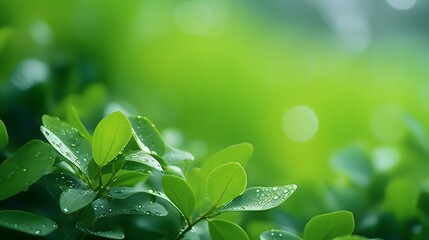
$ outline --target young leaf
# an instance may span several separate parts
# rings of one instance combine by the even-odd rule
[[[253,153],[253,146],[249,143],[241,143],[239,144],[233,145],[223,149],[213,155],[208,159],[204,163],[201,169],[204,173],[208,174],[216,168],[226,163],[235,162],[239,163],[243,167],[245,167],[248,161]]]
[[[41,178],[54,162],[54,153],[52,148],[48,145],[38,140],[32,140],[24,145],[12,156],[3,162],[0,166],[0,200],[2,200],[12,196],[24,190]]]
[[[49,218],[42,216],[35,215],[30,213],[21,211],[13,210],[4,210],[0,212],[0,226],[38,236],[45,236],[49,234],[58,228],[57,224]]]
[[[162,185],[164,192],[173,203],[180,209],[184,216],[189,219],[192,217],[195,206],[195,197],[189,184],[183,179],[179,177],[171,175],[165,175],[162,179]]]
[[[119,172],[115,175],[115,179],[111,186],[121,187],[119,186],[128,187],[132,187],[136,185],[145,181],[151,176],[150,173],[144,172],[140,172],[132,171],[124,169],[122,169],[118,171]],[[103,175],[103,182],[107,182],[110,178],[110,174],[107,175]],[[107,176],[107,179],[104,179],[104,176]]]
[[[92,137],[91,135],[81,121],[74,106],[72,105],[70,105],[67,110],[67,120],[69,124],[77,129],[85,138],[88,142],[92,142]]]
[[[241,165],[237,163],[228,163],[218,167],[211,172],[208,177],[206,187],[208,195],[212,203],[212,205],[217,207],[222,205],[243,193],[246,187],[247,183],[246,173]]]
[[[0,120],[0,152],[4,150],[6,147],[8,143],[8,136],[6,127],[1,119]]]
[[[121,151],[126,145],[131,137],[132,132],[130,124],[128,120],[124,114],[118,111],[109,115],[100,121],[95,130],[93,138],[92,147],[93,156],[96,163],[101,167],[105,165],[115,158]]]
[[[166,216],[167,212],[165,208],[160,204],[153,201],[153,196],[149,194],[144,193],[140,194],[135,194],[125,199],[116,199],[110,202],[103,198],[98,199],[93,202],[92,205],[96,218],[97,219],[106,217],[123,215],[138,214],[152,216]]]
[[[170,146],[166,145],[166,151],[162,158],[170,164],[180,164],[184,162],[185,161],[192,161],[194,160],[194,156],[190,153],[185,151],[174,148]]]
[[[293,234],[282,230],[273,229],[263,232],[260,236],[260,240],[301,240],[303,239]]]
[[[75,166],[87,176],[93,175],[91,165],[91,162],[94,166],[95,164],[92,160],[91,145],[81,134],[76,128],[74,128],[65,122],[56,117],[52,117],[45,114],[42,118],[43,126],[40,127],[42,133],[49,142],[58,152]]]
[[[149,154],[155,153],[159,156],[163,155],[165,151],[165,145],[163,140],[159,132],[154,125],[149,119],[145,117],[138,116],[136,117],[130,117],[129,120],[132,126],[134,136],[141,150],[142,150]]]
[[[136,162],[147,165],[148,166],[162,172],[164,171],[160,164],[155,158],[143,151],[139,150],[137,151],[129,151],[124,154],[124,157],[126,161],[131,161]]]
[[[228,240],[232,239],[237,240],[249,240],[249,238],[246,233],[241,227],[234,223],[226,220],[220,220],[217,219],[208,221],[209,231],[212,240]]]
[[[148,190],[136,188],[128,187],[112,187],[109,192],[109,193],[112,198],[119,199],[125,199],[137,193],[146,193],[153,196],[161,198],[174,205],[170,200],[164,193],[155,191],[153,190]]]
[[[122,231],[118,230],[93,230],[89,228],[86,224],[80,221],[76,223],[76,228],[82,232],[96,236],[112,239],[124,239],[125,237],[124,233]]]
[[[330,240],[336,237],[347,235],[351,235],[354,229],[354,221],[353,214],[348,211],[338,211],[334,212],[320,215],[314,217],[309,220],[304,229],[304,239],[309,240]]]
[[[219,209],[218,212],[244,211],[258,211],[270,209],[278,206],[288,199],[296,189],[296,185],[288,185],[276,187],[255,187],[247,189],[243,194],[237,197],[227,204]]]
[[[91,203],[97,195],[98,192],[95,192],[90,189],[82,189],[76,188],[78,189],[68,189],[63,192],[60,197],[60,202],[59,200],[61,211],[64,213],[68,214],[76,211],[81,209]]]

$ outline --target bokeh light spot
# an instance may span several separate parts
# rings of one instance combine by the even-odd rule
[[[387,0],[387,3],[393,8],[397,10],[406,10],[410,9],[415,5],[416,1],[417,0]]]
[[[202,35],[207,33],[211,26],[213,21],[213,12],[211,6],[205,2],[201,1],[193,0],[183,2],[177,6],[176,11],[176,22],[179,27],[183,32],[196,35]]]
[[[282,122],[284,131],[287,137],[292,140],[298,142],[304,142],[308,141],[313,138],[316,133],[318,129],[318,120],[317,116],[314,111],[310,108],[306,106],[295,106],[286,111],[283,117],[283,121]]]

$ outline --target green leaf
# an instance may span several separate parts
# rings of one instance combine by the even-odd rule
[[[220,206],[231,200],[241,194],[242,194],[246,187],[247,183],[246,173],[241,165],[237,163],[228,163],[218,167],[211,172],[208,177],[206,187],[208,195],[211,201],[213,206]]]
[[[93,230],[88,227],[85,223],[79,221],[76,225],[76,228],[82,232],[96,236],[112,239],[124,239],[125,237],[124,233],[122,231],[118,230]]]
[[[76,176],[65,173],[59,172],[53,172],[43,176],[38,182],[39,183],[47,185],[52,185],[56,187],[59,187],[61,191],[64,191],[68,189],[75,188],[89,188],[87,184],[77,177]]]
[[[2,120],[0,118],[0,152],[4,150],[6,147],[8,143],[8,135],[6,127]]]
[[[203,173],[209,174],[211,172],[216,168],[226,163],[235,162],[239,163],[243,167],[245,167],[248,161],[253,153],[253,146],[249,143],[241,143],[239,144],[233,145],[223,149],[213,155],[208,159],[204,163],[201,169],[202,169]]]
[[[306,225],[304,231],[304,240],[330,240],[336,237],[347,235],[351,235],[354,229],[354,219],[352,213],[348,211],[338,211],[336,212],[328,213],[326,214],[318,215],[310,219]]]
[[[81,121],[74,106],[72,105],[70,105],[67,110],[67,119],[68,123],[79,131],[85,138],[88,142],[92,142],[92,137],[91,135]]]
[[[43,126],[40,127],[41,131],[45,137],[49,142],[58,152],[75,166],[83,173],[88,177],[95,175],[93,168],[95,164],[92,159],[91,146],[90,144],[82,135],[76,128],[74,128],[65,122],[56,117],[52,117],[45,114],[42,118]]]
[[[248,189],[241,195],[237,197],[218,210],[218,212],[243,211],[260,211],[270,209],[278,206],[288,199],[293,193],[296,189],[296,185],[288,185],[276,187],[253,187]]]
[[[24,145],[12,156],[3,162],[0,166],[0,200],[8,198],[24,190],[41,178],[54,162],[54,153],[52,148],[48,145],[38,140],[32,140]]]
[[[140,163],[148,166],[162,172],[164,171],[160,164],[155,158],[143,151],[139,150],[137,151],[129,151],[124,154],[124,159],[127,161],[131,161]]]
[[[333,157],[331,161],[333,168],[339,172],[347,174],[352,181],[361,186],[366,186],[369,182],[373,173],[373,169],[371,164],[371,160],[369,158],[362,150],[355,148],[349,148],[336,153]]]
[[[384,204],[386,209],[394,213],[398,220],[403,221],[413,217],[416,213],[420,192],[417,186],[411,181],[407,179],[395,179],[388,183],[386,190]]]
[[[260,240],[301,240],[303,239],[293,234],[282,230],[273,229],[263,232],[260,236]]]
[[[139,172],[128,170],[122,169],[118,171],[119,172],[115,175],[115,179],[111,186],[118,186],[116,187],[123,186],[128,186],[132,187],[136,185],[145,181],[151,176],[150,173],[143,172]],[[110,175],[106,175],[109,176],[110,179]],[[104,180],[103,178],[103,182],[105,182]],[[108,180],[107,178],[106,181]]]
[[[195,207],[195,197],[189,184],[183,179],[179,177],[171,175],[165,175],[162,179],[162,185],[164,192],[173,203],[180,209],[184,216],[189,219],[192,217]]]
[[[249,240],[249,238],[246,233],[241,227],[234,223],[226,220],[220,220],[217,219],[208,221],[209,231],[212,240],[228,240],[232,239],[237,240]]]
[[[27,212],[12,210],[4,210],[0,212],[0,226],[30,234],[38,236],[45,236],[49,234],[58,228],[57,224],[49,218],[42,216],[35,215]]]
[[[370,239],[365,237],[354,235],[350,235],[352,236],[342,236],[334,238],[333,240],[366,240]]]
[[[96,163],[101,167],[105,165],[115,158],[127,144],[132,134],[131,126],[128,120],[124,114],[118,111],[109,115],[100,121],[95,130],[93,138],[92,147],[93,156]]]
[[[134,136],[138,145],[139,145],[140,149],[144,151],[149,154],[155,153],[159,156],[163,155],[165,151],[165,145],[163,140],[159,132],[154,125],[149,119],[145,117],[138,116],[136,117],[130,117],[129,120],[132,126]]]
[[[77,188],[79,189],[68,189],[63,192],[60,197],[60,202],[59,200],[61,211],[64,213],[69,214],[78,210],[79,210],[88,205],[94,200],[97,195],[98,192],[95,192],[90,189],[81,189]]]
[[[165,208],[160,204],[153,201],[153,196],[145,193],[135,194],[125,199],[116,199],[112,201],[107,201],[106,199],[102,198],[96,200],[92,203],[92,207],[96,217],[96,219],[114,216],[127,215],[134,214],[138,214],[150,216],[166,216],[167,212]]]
[[[162,158],[170,164],[180,164],[186,161],[192,161],[194,160],[194,156],[190,153],[186,151],[180,150],[167,145],[166,146],[166,151]]]

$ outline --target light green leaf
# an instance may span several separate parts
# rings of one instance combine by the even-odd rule
[[[212,205],[217,207],[222,205],[243,193],[246,187],[247,183],[246,173],[241,165],[237,163],[228,163],[218,167],[211,172],[208,177],[206,187],[208,195],[212,203]]]
[[[47,170],[51,167],[54,162],[54,151],[50,146],[38,140],[32,140],[24,145],[12,156],[3,162],[0,166],[0,200],[8,198],[26,189],[43,176]]]
[[[115,179],[111,186],[118,186],[116,187],[123,186],[128,186],[132,187],[136,185],[145,181],[151,176],[150,173],[144,172],[139,172],[128,170],[122,169],[118,171],[119,172],[115,175]],[[107,182],[110,177],[112,175],[106,175],[107,179],[103,179],[103,182]]]
[[[124,233],[122,231],[118,230],[93,230],[88,227],[85,223],[79,221],[76,225],[76,228],[82,232],[96,236],[112,239],[124,239],[125,237]]]
[[[407,179],[394,179],[388,184],[386,189],[384,203],[385,208],[390,211],[394,213],[398,220],[403,221],[413,217],[416,213],[420,192],[417,186],[411,181]]]
[[[216,168],[226,163],[235,162],[239,163],[243,167],[245,167],[248,161],[253,153],[253,146],[249,143],[242,143],[233,145],[223,149],[213,155],[208,159],[204,163],[202,167],[203,174],[207,175],[211,172]]]
[[[226,220],[220,220],[217,219],[208,221],[209,231],[212,240],[232,240],[230,239],[239,240],[249,240],[249,238],[246,233],[241,227],[234,223]]]
[[[4,150],[6,147],[8,143],[8,135],[6,127],[2,120],[0,118],[0,152]]]
[[[140,149],[144,151],[149,154],[155,153],[159,156],[163,155],[165,151],[165,145],[163,140],[159,132],[154,125],[149,119],[145,117],[138,116],[136,117],[130,117],[129,120],[132,126],[134,136],[138,145],[139,145]]]
[[[30,234],[38,236],[45,236],[49,234],[58,228],[57,224],[49,218],[42,216],[35,215],[27,212],[12,210],[5,210],[0,212],[0,226]]]
[[[310,219],[306,225],[304,231],[304,240],[330,240],[336,237],[347,235],[351,235],[354,229],[354,219],[352,213],[348,211],[338,211],[336,212],[328,213],[326,214],[318,215]]]
[[[95,164],[92,159],[91,146],[90,144],[82,135],[76,128],[74,128],[65,122],[56,117],[52,117],[45,114],[42,118],[43,126],[40,127],[42,133],[49,142],[58,152],[75,166],[83,173],[88,177],[94,175],[94,168]]]
[[[117,199],[125,199],[137,193],[146,193],[153,196],[162,198],[173,205],[174,205],[170,200],[164,193],[156,191],[149,189],[150,190],[136,188],[130,187],[112,187],[109,192],[110,196]]]
[[[218,212],[243,211],[260,211],[270,209],[278,206],[288,199],[296,189],[296,185],[288,185],[276,187],[253,187],[248,189],[241,195],[237,197],[218,210]]]
[[[85,138],[87,141],[91,143],[92,141],[92,137],[84,125],[81,121],[74,106],[72,105],[70,105],[67,110],[67,122],[72,126],[78,130]]]
[[[260,236],[260,240],[301,240],[303,239],[299,237],[294,234],[281,230],[273,229],[263,232]]]
[[[155,158],[143,151],[139,150],[137,151],[129,151],[124,154],[124,159],[127,161],[131,161],[140,163],[148,166],[162,172],[164,171],[160,164]]]
[[[153,201],[153,196],[149,194],[143,193],[138,194],[134,194],[129,197],[125,199],[116,199],[112,201],[107,201],[106,199],[102,198],[96,200],[92,203],[92,207],[96,217],[96,219],[114,216],[127,215],[134,214],[138,214],[150,216],[166,216],[167,212],[165,208],[160,204]]]
[[[96,163],[101,167],[105,165],[115,158],[127,144],[132,134],[131,126],[128,120],[124,114],[118,111],[109,115],[100,121],[95,130],[93,138],[92,147],[93,156]]]
[[[76,211],[79,210],[88,205],[94,200],[97,195],[98,192],[95,192],[90,189],[66,189],[60,196],[60,202],[59,200],[61,211],[64,213],[68,214]]]
[[[186,161],[192,161],[194,160],[194,156],[190,153],[186,151],[180,150],[167,145],[166,146],[166,151],[162,158],[170,164],[175,164],[177,165],[182,163]]]
[[[190,219],[193,214],[195,206],[195,197],[189,184],[183,179],[179,177],[171,175],[165,175],[162,179],[162,185],[164,192],[173,203],[180,209],[184,216]]]

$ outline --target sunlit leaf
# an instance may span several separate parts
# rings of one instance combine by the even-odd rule
[[[78,130],[85,138],[88,142],[92,142],[92,137],[91,135],[81,121],[74,106],[72,105],[70,105],[67,110],[67,122],[72,126]]]
[[[219,212],[240,211],[258,211],[270,209],[278,206],[288,199],[296,189],[296,185],[285,185],[287,186],[271,187],[253,187],[248,189],[241,195],[237,197],[218,210]]]
[[[115,158],[122,150],[128,142],[131,136],[132,132],[130,124],[128,120],[124,114],[118,111],[109,115],[100,121],[95,130],[93,138],[92,147],[93,156],[95,161],[100,167],[105,165]]]
[[[190,153],[186,151],[180,150],[167,145],[166,146],[166,153],[161,157],[170,164],[180,164],[186,161],[192,161],[194,160],[194,156]]]
[[[85,223],[79,221],[76,225],[76,228],[82,232],[96,236],[112,239],[124,239],[125,237],[124,233],[122,231],[118,230],[93,230],[88,227]]]
[[[263,232],[260,236],[260,240],[301,240],[303,239],[299,237],[292,233],[287,232],[282,230],[273,229]]]
[[[139,150],[137,151],[129,151],[124,154],[124,159],[127,161],[131,161],[136,162],[147,165],[148,166],[162,172],[164,171],[160,164],[155,158],[143,151]]]
[[[1,119],[0,120],[0,151],[3,151],[6,147],[8,143],[8,135],[6,127]]]
[[[134,136],[141,150],[142,150],[149,154],[154,153],[160,156],[164,155],[165,149],[165,145],[163,140],[159,132],[154,125],[149,119],[145,117],[138,116],[136,117],[130,117],[129,120],[132,126]]]
[[[118,171],[118,173],[114,176],[115,180],[113,181],[112,186],[129,186],[131,187],[136,185],[147,180],[151,175],[149,173],[145,172],[139,172],[128,170],[122,169]]]
[[[206,187],[208,195],[211,201],[213,206],[220,206],[231,200],[241,194],[242,194],[246,187],[247,183],[246,173],[241,165],[237,163],[228,163],[218,167],[211,172],[208,177]]]
[[[45,236],[49,234],[58,228],[57,224],[49,218],[42,216],[35,215],[27,212],[12,210],[4,210],[0,212],[0,226],[38,236]]]
[[[12,156],[3,162],[0,166],[0,200],[2,200],[12,196],[28,188],[45,174],[46,171],[51,167],[54,162],[54,151],[50,146],[38,140],[32,140],[24,145]]]
[[[181,211],[186,218],[191,218],[195,207],[195,197],[189,184],[183,179],[179,177],[171,175],[165,175],[162,179],[162,185],[164,192],[168,197]]]
[[[216,168],[226,163],[235,162],[239,163],[243,167],[245,167],[248,161],[253,153],[253,146],[249,143],[239,143],[241,144],[232,145],[219,151],[206,160],[201,168],[203,172],[208,174]]]
[[[66,190],[61,194],[59,204],[60,202],[60,207],[62,212],[68,214],[76,211],[79,210],[88,205],[92,202],[97,195],[98,192],[95,192],[90,189],[82,189],[76,188],[78,189],[68,189]]]
[[[93,174],[94,170],[90,167],[96,164],[92,161],[91,145],[82,135],[76,128],[74,128],[65,122],[56,117],[52,117],[45,114],[42,118],[43,126],[41,126],[41,131],[45,137],[54,148],[65,158],[69,161],[87,176],[95,175]]]
[[[330,240],[336,237],[347,235],[351,235],[354,229],[354,219],[352,213],[348,211],[338,211],[336,212],[328,213],[326,214],[318,215],[310,219],[306,225],[304,231],[304,240]]]
[[[249,240],[249,238],[246,233],[241,227],[234,223],[226,220],[220,220],[217,219],[208,221],[209,231],[212,240],[232,240],[230,239],[239,240]]]
[[[124,215],[138,214],[152,216],[163,216],[167,215],[167,211],[160,203],[154,202],[153,198],[150,194],[143,193],[139,194],[135,194],[125,199],[116,199],[112,201],[107,201],[106,199],[102,198],[96,200],[91,204],[97,219],[106,217]]]

